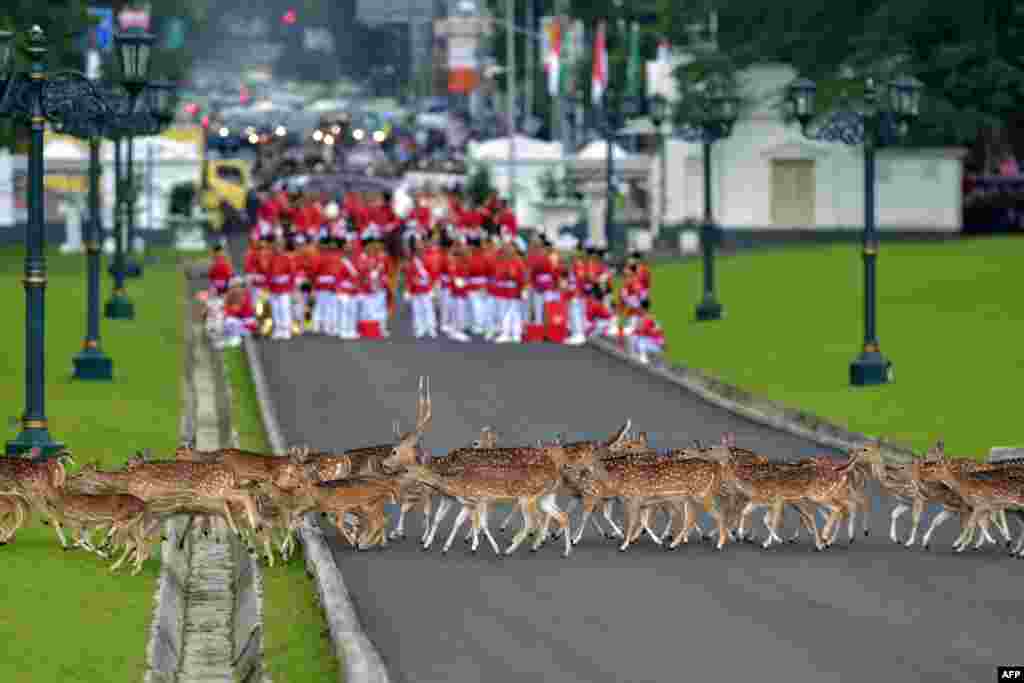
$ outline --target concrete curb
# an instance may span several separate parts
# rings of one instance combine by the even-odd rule
[[[381,658],[375,647],[363,631],[343,579],[342,574],[324,540],[322,531],[311,522],[311,517],[307,514],[299,531],[308,572],[316,583],[321,607],[324,611],[333,648],[340,661],[339,683],[388,683],[390,678]],[[258,401],[267,438],[273,451],[280,455],[285,453],[286,447],[273,407],[262,366],[254,343],[248,336],[243,342]]]
[[[683,365],[668,366],[659,360],[653,360],[647,365],[640,363],[614,343],[603,339],[591,339],[589,345],[644,370],[653,375],[663,378],[700,397],[707,402],[750,420],[809,440],[823,446],[849,450],[857,447],[867,441],[874,441],[876,437],[850,431],[807,412],[794,410],[773,401],[757,397],[743,389],[727,384],[700,371]],[[888,460],[898,464],[909,464],[915,452],[907,446],[882,441],[882,455]]]

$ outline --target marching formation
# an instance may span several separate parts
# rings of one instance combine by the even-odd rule
[[[629,256],[618,291],[606,251],[590,245],[561,244],[559,249],[543,235],[533,235],[528,243],[519,235],[512,213],[495,197],[481,207],[465,208],[453,192],[439,210],[435,196],[416,194],[416,206],[399,218],[385,194],[364,201],[354,193],[321,209],[322,197],[283,192],[264,198],[252,231],[242,274],[236,274],[221,245],[216,245],[209,271],[210,291],[205,295],[211,312],[210,326],[219,346],[238,346],[243,336],[255,335],[283,341],[308,332],[345,340],[386,338],[400,300],[408,304],[414,334],[417,339],[437,338],[441,334],[464,343],[473,335],[499,343],[542,341],[579,345],[596,335],[620,338],[642,360],[664,350],[664,333],[650,313],[651,271],[638,252]]]
[[[728,542],[753,541],[751,514],[764,508],[765,547],[784,542],[782,524],[786,507],[798,513],[800,524],[790,542],[806,531],[816,551],[835,543],[845,522],[850,543],[854,542],[858,515],[865,535],[870,531],[871,498],[866,488],[873,479],[895,501],[889,534],[896,543],[898,517],[912,511],[908,547],[919,541],[927,549],[937,527],[957,516],[962,530],[953,547],[959,552],[1001,539],[1010,547],[1014,538],[1007,519],[1012,515],[1021,527],[1011,555],[1024,558],[1024,460],[987,464],[947,457],[941,443],[906,467],[884,463],[878,443],[867,443],[842,460],[821,456],[793,462],[776,462],[738,445],[729,433],[713,446],[700,444],[660,452],[651,447],[644,433],[631,434],[629,421],[605,440],[499,446],[496,431],[485,427],[475,442],[435,457],[420,444],[433,415],[428,382],[421,378],[414,429],[402,434],[397,421],[391,442],[331,453],[295,448],[285,457],[227,448],[203,453],[186,443],[168,460],[152,460],[145,453],[132,457],[122,469],[104,471],[89,463],[72,477],[64,472],[71,453],[50,460],[0,459],[0,544],[9,543],[32,512],[50,520],[64,549],[80,547],[106,558],[115,550],[123,551],[111,568],[115,571],[130,558],[137,574],[168,517],[188,514],[189,520],[219,518],[254,551],[259,543],[272,566],[275,552],[288,559],[295,549],[295,534],[305,512],[318,511],[332,520],[342,536],[359,550],[386,546],[391,539],[404,538],[406,514],[418,507],[424,516],[423,547],[429,549],[451,508],[459,509],[441,550],[446,553],[468,521],[466,540],[474,553],[484,538],[498,555],[512,555],[531,535],[533,551],[549,540],[563,539],[565,557],[591,525],[600,537],[619,538],[618,550],[625,551],[643,536],[670,551],[696,538],[712,540],[720,551]],[[492,506],[504,504],[514,507],[500,525],[502,531],[518,516],[523,524],[508,547],[501,550],[490,528]],[[922,514],[931,505],[940,509],[922,535]],[[613,516],[616,501],[624,508],[621,523]],[[668,518],[660,531],[654,528],[660,512]],[[75,543],[69,545],[63,527],[72,529]],[[569,517],[575,508],[582,510],[574,525]],[[184,544],[187,529],[175,543]]]

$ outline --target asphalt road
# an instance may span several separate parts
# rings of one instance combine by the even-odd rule
[[[446,557],[439,553],[440,542],[426,554],[413,539],[421,528],[418,517],[406,522],[411,538],[380,552],[358,553],[335,540],[332,547],[368,635],[376,643],[395,680],[419,683],[489,681],[629,682],[722,681],[994,681],[996,665],[1020,662],[1017,620],[1023,605],[1017,577],[1023,565],[994,550],[956,555],[949,549],[956,523],[938,531],[930,553],[895,546],[887,539],[890,503],[876,499],[872,537],[815,554],[806,542],[769,549],[731,545],[720,553],[701,543],[667,554],[645,540],[624,553],[589,532],[567,560],[551,545],[532,555],[525,546],[513,557],[497,559],[484,541],[474,557],[460,541]],[[739,444],[779,457],[794,457],[821,450],[794,437],[771,431],[706,404],[673,385],[588,348],[415,342],[400,328],[389,342],[342,342],[313,337],[260,345],[282,430],[289,444],[338,449],[389,441],[394,418],[408,428],[414,419],[417,376],[430,375],[434,413],[425,444],[437,452],[470,442],[483,424],[496,426],[506,443],[527,443],[561,432],[583,436],[609,433],[629,417],[661,445],[684,444],[734,430]]]

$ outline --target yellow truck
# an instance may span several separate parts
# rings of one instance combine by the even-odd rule
[[[200,200],[202,206],[208,213],[213,231],[221,231],[227,223],[244,219],[248,193],[251,187],[251,164],[247,161],[236,159],[207,160],[205,165],[206,181],[206,189],[201,193]]]

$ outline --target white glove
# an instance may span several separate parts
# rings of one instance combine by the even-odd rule
[[[403,300],[406,302],[410,302],[412,298],[411,294],[408,292],[404,292],[403,295]]]

